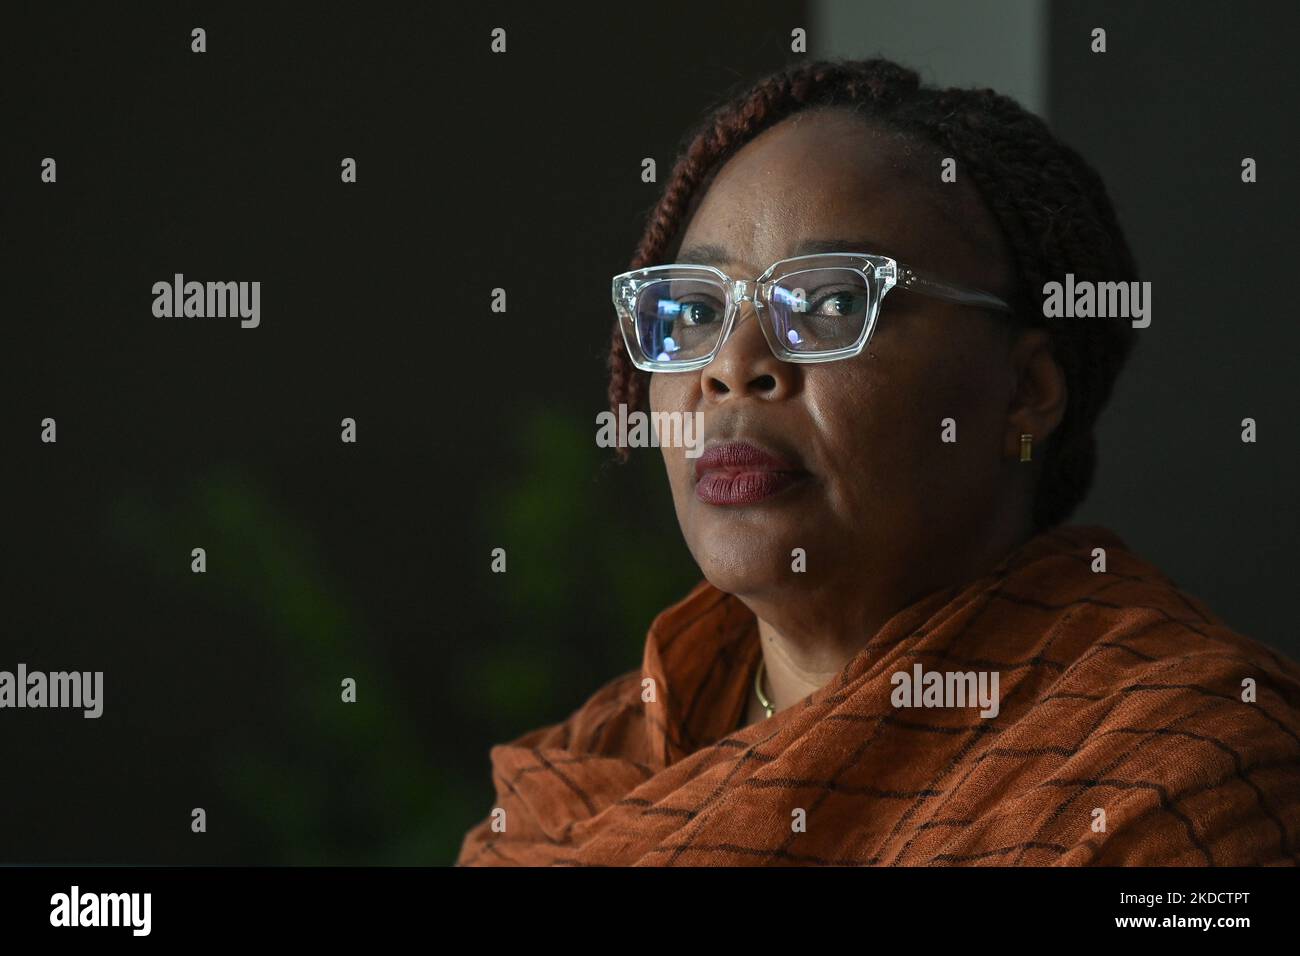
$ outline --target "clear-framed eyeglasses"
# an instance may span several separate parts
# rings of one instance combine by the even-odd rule
[[[861,353],[871,339],[884,297],[896,287],[956,303],[1010,313],[1008,303],[987,292],[952,284],[916,271],[890,257],[867,253],[825,253],[781,259],[754,280],[734,279],[715,267],[695,264],[674,264],[648,267],[614,276],[612,286],[613,300],[628,353],[637,368],[657,372],[692,371],[709,364],[731,334],[742,302],[752,302],[766,341],[778,359],[799,363],[815,363],[851,358]]]

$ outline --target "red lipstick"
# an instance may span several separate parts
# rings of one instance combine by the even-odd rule
[[[746,505],[764,500],[808,477],[808,473],[795,463],[744,442],[727,442],[710,446],[696,461],[696,496],[705,503],[719,505]]]

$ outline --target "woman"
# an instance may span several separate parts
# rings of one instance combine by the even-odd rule
[[[775,74],[712,114],[689,143],[651,217],[631,271],[615,279],[610,403],[660,412],[702,413],[705,454],[662,447],[679,525],[705,579],[651,624],[642,668],[610,682],[566,720],[492,749],[497,805],[464,839],[458,865],[1295,864],[1300,818],[1300,667],[1234,632],[1104,529],[1064,525],[1088,489],[1095,463],[1093,427],[1137,334],[1126,319],[1044,318],[1044,285],[1050,281],[1136,282],[1136,268],[1100,178],[1038,119],[993,91],[922,88],[915,73],[884,60],[812,64]]]

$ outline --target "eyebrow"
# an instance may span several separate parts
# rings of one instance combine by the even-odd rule
[[[873,239],[850,239],[803,239],[783,258],[830,253],[859,253],[868,252],[882,254],[897,259],[898,255],[887,246]],[[721,245],[712,243],[700,243],[681,250],[677,258],[679,262],[718,266],[734,261],[730,253]]]

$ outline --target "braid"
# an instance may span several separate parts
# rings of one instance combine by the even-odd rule
[[[730,155],[767,128],[798,111],[823,107],[846,106],[874,124],[925,143],[956,159],[995,218],[1008,245],[1015,283],[1011,304],[1021,325],[1046,328],[1068,387],[1068,405],[1060,425],[1045,445],[1043,473],[1034,504],[1034,526],[1044,529],[1067,519],[1089,491],[1096,462],[1094,425],[1134,344],[1132,327],[1123,322],[1087,323],[1042,316],[1042,286],[1071,272],[1077,280],[1129,282],[1137,279],[1137,268],[1102,180],[1075,150],[1058,141],[1041,119],[991,89],[923,88],[916,72],[882,58],[860,61],[818,61],[778,71],[712,111],[688,137],[628,268],[639,269],[665,260],[706,183]],[[616,322],[608,358],[610,407],[641,408],[648,392],[649,374],[632,365]],[[621,447],[616,454],[625,461],[629,451]]]

